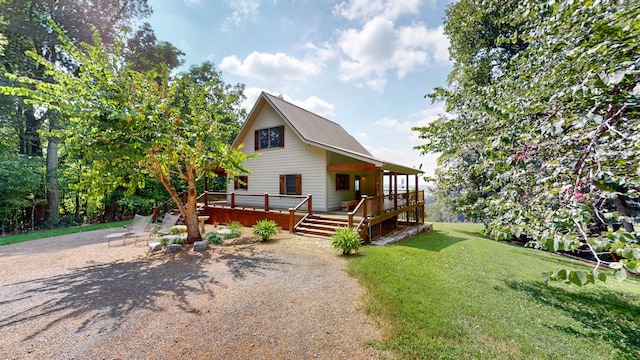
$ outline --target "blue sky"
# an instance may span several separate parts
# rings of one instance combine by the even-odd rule
[[[221,72],[224,82],[246,84],[246,106],[249,110],[262,90],[283,96],[286,100],[338,123],[378,158],[407,166],[418,167],[421,163],[427,175],[433,174],[436,164],[436,155],[420,156],[413,146],[421,144],[417,133],[410,131],[411,127],[424,125],[433,120],[444,110],[442,104],[433,105],[423,96],[437,86],[444,86],[451,64],[448,57],[448,41],[442,30],[442,21],[448,0],[165,0],[148,0],[155,12],[149,20],[159,40],[169,41],[185,53],[186,66],[212,61]]]

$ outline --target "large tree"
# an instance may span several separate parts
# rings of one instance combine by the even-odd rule
[[[462,0],[450,6],[445,28],[452,42],[451,52],[454,65],[447,89],[437,89],[432,97],[444,100],[449,114],[424,128],[417,129],[426,141],[420,150],[442,152],[437,179],[441,197],[452,199],[458,209],[486,222],[488,233],[499,240],[524,235],[533,246],[558,251],[589,251],[598,263],[591,273],[561,269],[550,273],[548,277],[582,285],[606,278],[597,269],[604,263],[616,270],[616,278],[626,278],[626,271],[639,272],[640,248],[633,222],[640,214],[640,116],[638,112],[640,100],[640,4],[633,1],[574,2],[570,1],[542,2],[530,0],[508,4],[509,11],[499,11],[502,1]],[[468,40],[470,32],[483,39]],[[476,32],[480,27],[497,31]]]
[[[43,68],[25,55],[25,51],[32,51],[52,62],[62,65],[71,73],[75,72],[77,64],[59,47],[56,34],[52,32],[48,20],[57,22],[73,43],[92,42],[92,27],[98,29],[103,43],[110,44],[122,32],[135,28],[137,21],[151,15],[151,9],[146,0],[4,0],[0,12],[0,17],[7,21],[6,33],[8,40],[5,56],[0,60],[3,70],[47,81]],[[43,149],[46,144],[46,169],[47,187],[46,216],[52,224],[57,223],[59,215],[58,162],[58,146],[61,140],[58,136],[54,136],[57,130],[64,127],[66,119],[53,111],[43,112],[24,102],[20,96],[0,99],[4,103],[10,103],[14,108],[0,114],[1,126],[18,135],[16,147],[21,154],[43,156]],[[149,24],[144,24],[138,31],[132,32],[131,39],[130,62],[145,63],[149,68],[160,62],[165,62],[169,67],[181,65],[179,57],[183,54],[169,43],[157,41]],[[139,37],[145,37],[145,42],[135,42]],[[0,83],[8,80],[0,78]],[[147,55],[153,58],[147,59]]]
[[[177,204],[188,230],[188,243],[201,239],[196,212],[196,185],[198,180],[220,168],[230,171],[247,171],[240,166],[246,157],[241,151],[231,149],[230,137],[239,127],[240,103],[243,98],[243,85],[226,85],[213,65],[206,63],[171,79],[166,68],[161,74],[154,70],[143,72],[135,71],[124,61],[118,47],[112,52],[102,44],[99,37],[94,38],[95,45],[83,44],[81,51],[61,34],[61,46],[79,66],[76,74],[70,74],[59,66],[36,54],[32,54],[54,81],[50,83],[24,77],[6,76],[22,85],[18,87],[0,87],[0,91],[27,97],[29,102],[58,111],[69,119],[69,125],[60,131],[67,151],[83,159],[90,169],[86,176],[90,177],[95,187],[106,190],[122,187],[131,191],[143,184],[146,173],[160,180]],[[189,188],[186,206],[179,198],[172,179],[176,176],[182,178]]]

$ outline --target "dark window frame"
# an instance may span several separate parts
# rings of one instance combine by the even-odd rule
[[[258,150],[274,148],[284,148],[284,125],[281,126],[266,128],[255,130],[254,135],[254,149]]]
[[[336,191],[349,190],[350,190],[350,176],[347,174],[336,174],[335,179],[335,183],[336,181],[335,187]]]
[[[234,190],[237,190],[248,191],[248,176],[246,175],[240,175],[238,176],[234,176]]]
[[[281,174],[279,177],[279,185],[281,195],[302,195],[302,174]]]

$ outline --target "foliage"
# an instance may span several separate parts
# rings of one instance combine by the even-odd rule
[[[184,225],[174,225],[170,230],[170,234],[177,234],[186,233],[187,231],[187,227]]]
[[[166,247],[167,245],[176,244],[183,245],[186,243],[187,239],[186,235],[167,235],[160,237],[158,240],[163,247]]]
[[[558,251],[588,250],[598,262],[592,271],[557,271],[548,273],[548,278],[582,285],[606,278],[597,271],[602,264],[617,269],[615,279],[625,279],[627,271],[640,272],[640,236],[632,224],[640,215],[640,109],[640,24],[637,20],[640,13],[640,3],[632,1],[573,2],[568,1],[539,2],[534,0],[511,2],[514,11],[500,12],[501,1],[462,0],[449,6],[444,30],[452,40],[452,57],[454,64],[447,89],[436,89],[431,96],[434,100],[444,100],[448,114],[426,127],[417,129],[426,143],[418,148],[424,152],[440,152],[436,197],[472,219],[486,221],[488,234],[498,240],[526,236],[533,247]],[[484,26],[493,31],[479,32],[482,41],[470,41],[462,35]],[[613,253],[614,260],[605,260],[602,253]]]
[[[235,228],[229,228],[231,231],[228,233],[221,234],[224,240],[225,239],[229,239],[239,237],[241,236],[241,232],[239,229]]]
[[[352,227],[341,227],[336,229],[335,233],[331,235],[332,246],[336,249],[341,250],[343,255],[349,255],[352,251],[356,251],[362,246],[362,241],[360,236],[356,228]]]
[[[636,359],[640,354],[637,316],[640,306],[640,279],[631,279],[625,283],[609,282],[597,287],[571,287],[558,283],[547,286],[540,281],[539,273],[554,266],[587,270],[590,266],[560,256],[492,241],[481,235],[482,224],[445,224],[435,223],[433,231],[419,235],[399,245],[366,247],[362,250],[365,255],[349,260],[348,270],[366,290],[365,310],[379,324],[383,324],[383,342],[378,346],[392,353],[390,358],[408,359]]]
[[[274,235],[278,232],[278,230],[276,222],[272,220],[263,219],[256,222],[256,223],[253,227],[253,234],[259,237],[264,241],[267,241]]]
[[[43,163],[41,158],[16,155],[0,151],[0,232],[33,229],[33,223],[22,223],[23,219],[22,213],[24,209],[29,209],[30,213],[34,211],[39,198],[44,191],[44,184]]]
[[[145,175],[150,174],[161,182],[177,205],[187,226],[189,243],[201,239],[196,214],[197,181],[206,175],[211,175],[216,168],[223,168],[230,172],[246,170],[239,165],[247,158],[241,151],[232,149],[229,139],[239,126],[239,118],[243,113],[238,105],[243,98],[243,85],[230,86],[224,83],[212,64],[206,63],[170,80],[167,71],[142,73],[132,69],[122,62],[118,46],[113,54],[101,42],[98,36],[93,37],[95,45],[83,44],[81,51],[65,37],[60,35],[61,47],[80,65],[76,77],[70,75],[42,57],[32,55],[56,82],[52,84],[8,74],[9,78],[19,83],[22,87],[0,87],[0,92],[29,97],[31,102],[57,110],[68,118],[70,124],[60,131],[67,151],[85,162],[92,169],[89,173],[93,186],[106,192],[121,188],[131,193],[137,188],[143,187]],[[187,183],[188,193],[186,207],[178,197],[174,182],[175,176]]]
[[[227,224],[226,223],[226,227],[232,230],[238,230],[242,228],[243,227],[241,223],[237,221],[232,221]]]
[[[223,240],[224,240],[222,236],[214,231],[215,232],[211,232],[207,233],[203,236],[203,240],[207,241],[211,244],[216,244],[214,245],[221,244]]]

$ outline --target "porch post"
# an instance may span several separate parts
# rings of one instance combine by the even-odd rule
[[[293,208],[289,208],[289,232],[292,233],[294,232],[295,220],[295,212]]]
[[[308,214],[312,215],[311,214],[313,213],[312,206],[312,194],[308,194],[308,200],[307,205],[308,203],[307,210]]]
[[[395,211],[398,207],[398,178],[397,180],[398,175],[395,171],[393,174],[394,178],[394,190],[393,192],[395,196],[394,197],[394,209]]]
[[[231,198],[231,204],[230,204],[232,209],[235,208],[235,194],[233,191],[231,194],[230,192]]]
[[[376,190],[377,212],[379,214],[381,214],[383,209],[382,207],[383,205],[383,196],[384,198],[383,189],[383,179],[384,175],[381,169],[382,168],[376,168],[375,174],[376,182]]]
[[[419,181],[419,177],[417,173],[415,176],[415,199],[417,203],[419,200]]]
[[[269,197],[268,193],[265,193],[264,196],[264,208],[265,212],[269,212]]]

